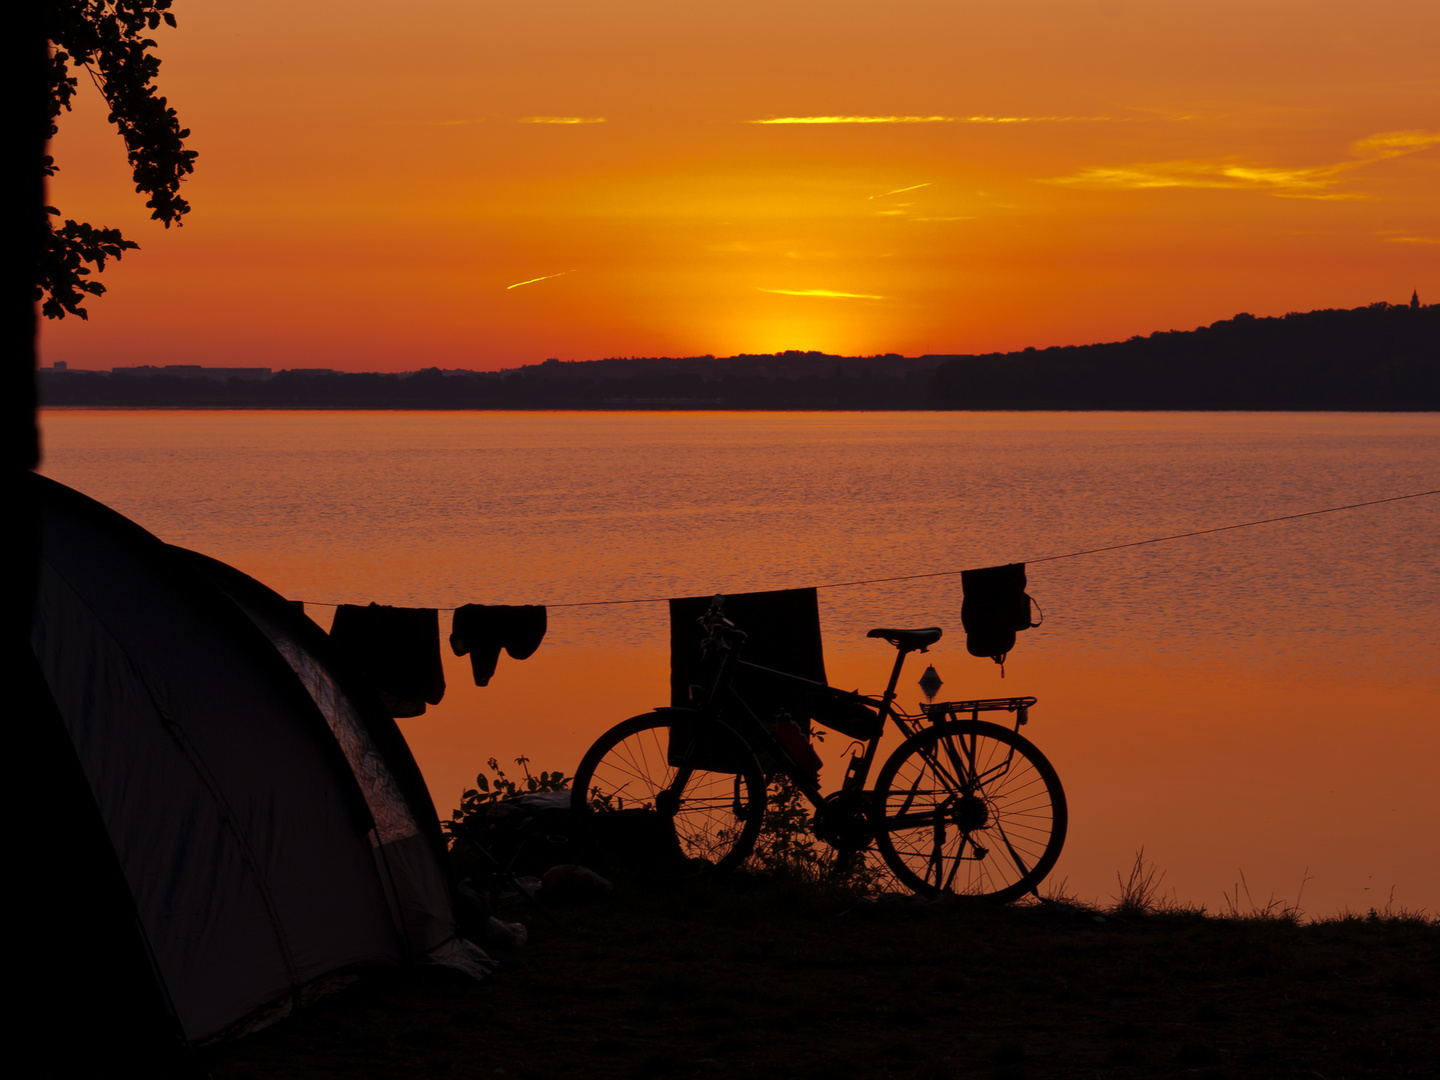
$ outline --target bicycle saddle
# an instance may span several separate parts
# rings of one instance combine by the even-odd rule
[[[907,629],[880,628],[872,629],[867,633],[867,637],[884,639],[898,649],[909,651],[926,651],[929,646],[937,642],[943,635],[942,629],[938,627]]]

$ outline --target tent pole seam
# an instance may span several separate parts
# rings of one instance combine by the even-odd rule
[[[98,626],[102,627],[114,648],[124,657],[135,677],[145,689],[146,693],[169,733],[209,791],[223,820],[238,844],[241,854],[265,905],[288,976],[293,1007],[298,1010],[301,1004],[301,987],[294,959],[273,901],[253,853],[217,783],[193,746],[188,741],[167,708],[162,703],[150,681],[123,643],[113,632],[106,621],[85,599],[83,594],[58,567],[44,559],[44,566],[69,589],[75,601],[87,610]]]
[[[297,1010],[301,1007],[301,986],[293,955],[269,890],[248,842],[240,829],[233,812],[196,748],[187,739],[178,724],[156,696],[149,683],[142,675],[141,680],[172,738],[205,784],[223,819],[234,837],[268,912],[290,982],[293,1007]]]

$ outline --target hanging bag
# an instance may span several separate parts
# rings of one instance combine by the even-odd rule
[[[967,651],[975,657],[989,657],[1002,666],[1008,653],[1016,644],[1016,633],[1037,625],[1032,619],[1032,600],[1026,592],[1027,579],[1024,562],[1000,566],[961,571],[963,595],[961,618],[966,634]]]

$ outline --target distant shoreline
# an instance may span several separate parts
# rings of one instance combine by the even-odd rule
[[[686,358],[623,358],[567,362],[556,360],[500,372],[444,371],[434,367],[401,374],[349,373],[328,369],[204,368],[196,365],[118,368],[105,372],[41,368],[38,401],[43,408],[62,407],[373,411],[747,411],[867,412],[886,411],[1135,411],[1428,412],[1440,410],[1440,305],[1420,306],[1418,299],[1406,306],[1384,304],[1258,319],[1245,313],[1192,331],[1160,332],[1122,342],[1025,350],[1003,354],[845,357],[813,352]]]
[[[904,413],[1158,413],[1252,414],[1259,415],[1290,414],[1323,414],[1346,415],[1379,414],[1412,415],[1440,413],[1440,406],[1380,408],[1299,407],[1287,408],[1085,408],[1081,407],[940,409],[826,408],[676,408],[472,407],[273,405],[83,405],[41,403],[39,412],[279,412],[476,413],[558,413],[616,414],[695,412],[720,413],[868,413],[881,414]]]

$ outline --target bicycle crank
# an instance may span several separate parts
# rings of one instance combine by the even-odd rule
[[[867,793],[841,790],[828,795],[814,813],[812,826],[817,836],[836,849],[853,852],[869,849],[874,837],[873,830],[869,822],[869,800]]]

